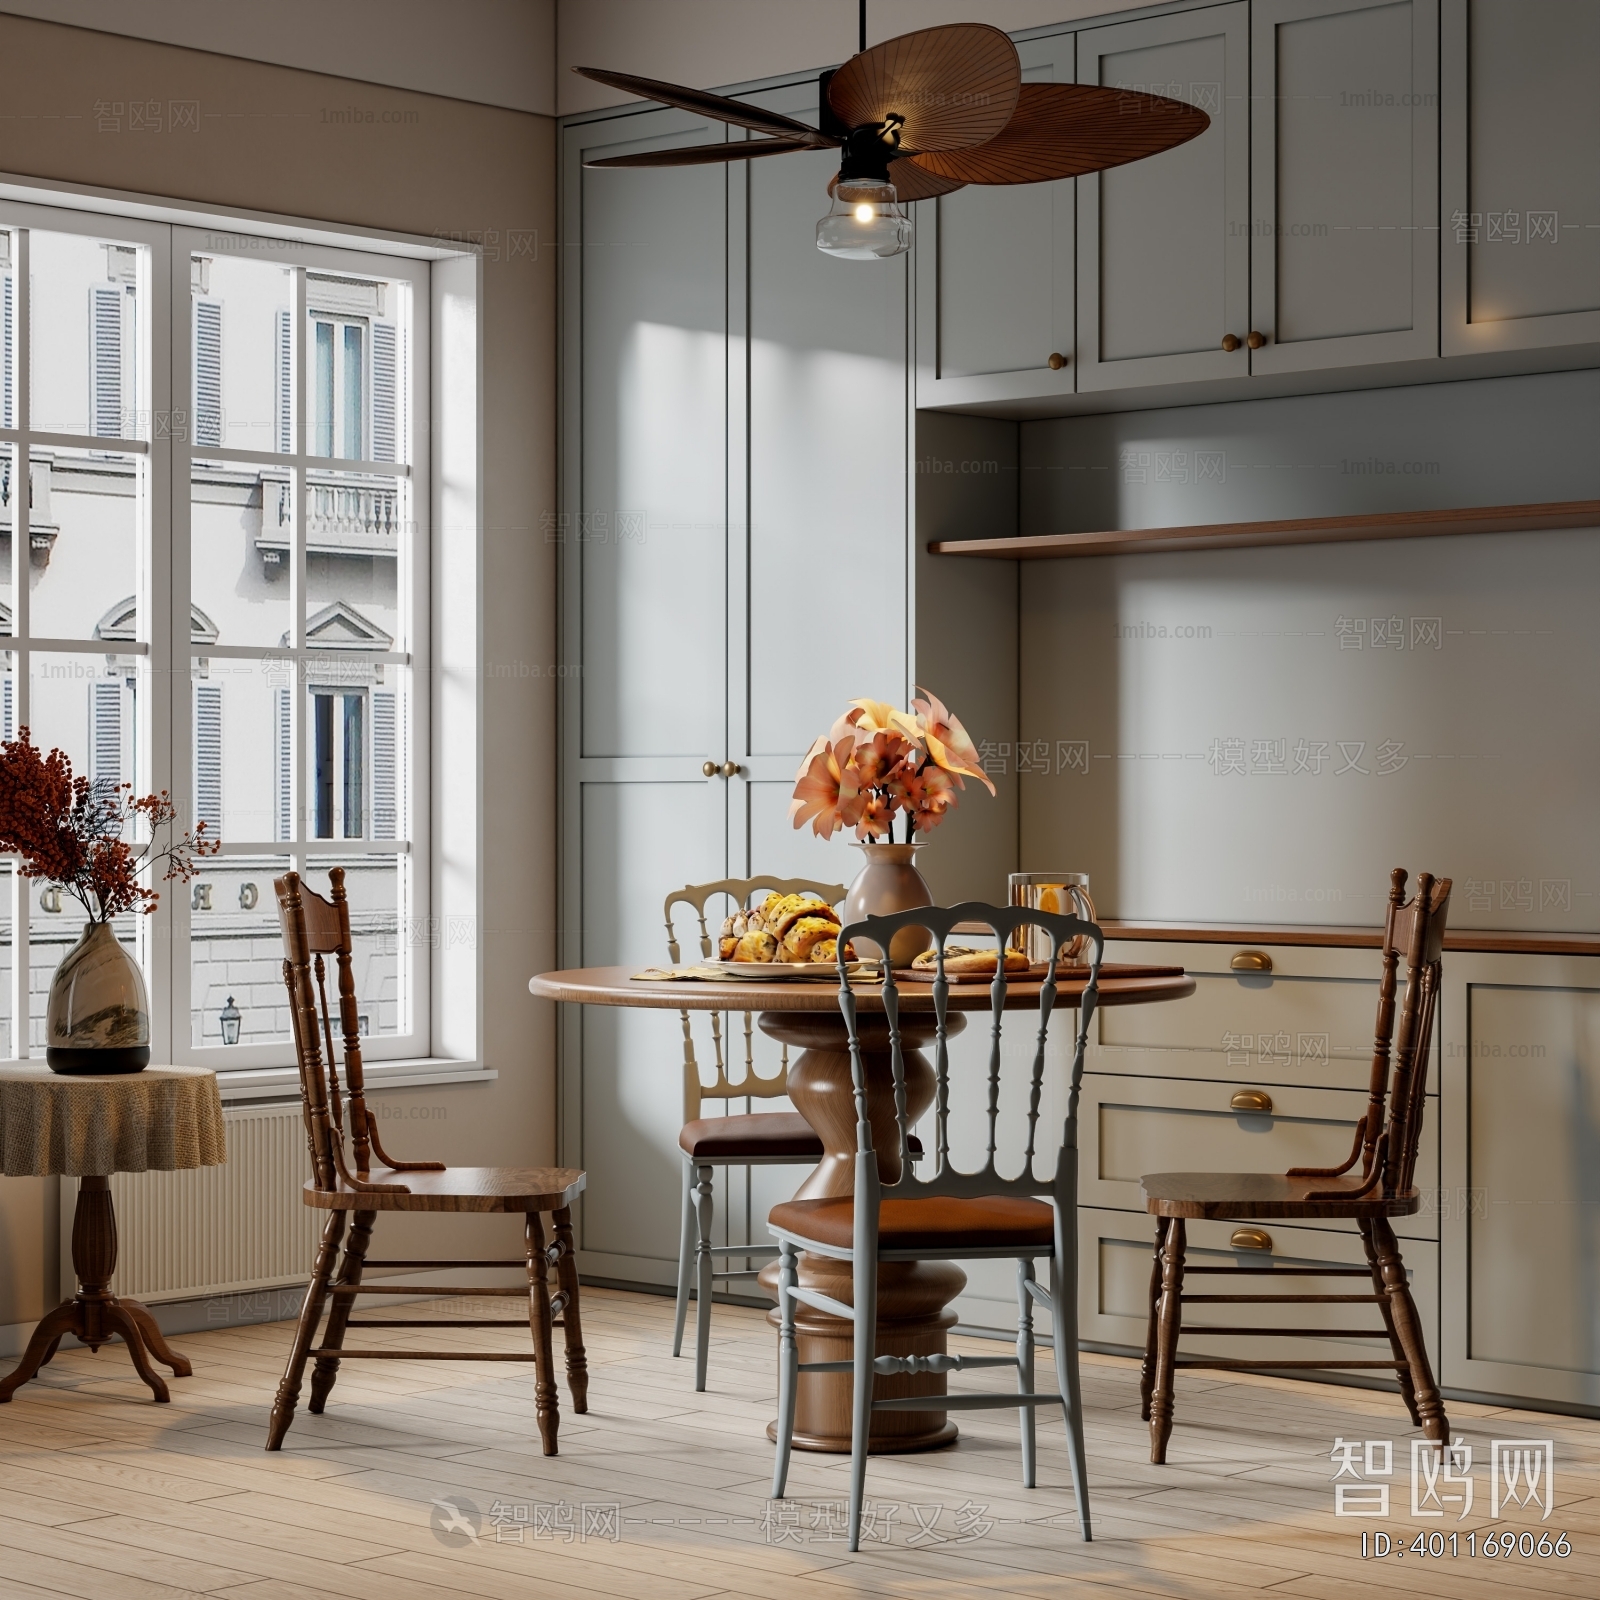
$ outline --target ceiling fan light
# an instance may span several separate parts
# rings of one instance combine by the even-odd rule
[[[907,252],[910,246],[912,226],[892,184],[881,180],[841,180],[835,185],[829,211],[816,225],[817,248],[830,256],[851,260],[882,259]]]

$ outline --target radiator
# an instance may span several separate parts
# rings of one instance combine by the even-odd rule
[[[179,1171],[113,1175],[111,1182],[119,1245],[113,1292],[149,1302],[195,1299],[306,1282],[324,1213],[301,1203],[301,1189],[311,1171],[300,1104],[225,1108],[228,1160],[225,1166]],[[61,1182],[61,1281],[66,1296],[76,1284],[70,1258],[70,1239],[78,1182],[66,1177]]]

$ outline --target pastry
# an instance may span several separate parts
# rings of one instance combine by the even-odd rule
[[[725,961],[732,960],[739,940],[730,934],[724,934],[718,940],[718,951],[719,959]]]
[[[771,963],[775,958],[779,941],[768,931],[758,930],[752,932],[748,931],[737,940],[731,959],[738,962]]]
[[[814,964],[834,964],[837,959],[837,938],[831,935],[817,940],[811,947],[808,960]],[[852,962],[855,958],[853,946],[847,942],[845,949],[845,959]]]
[[[779,942],[777,960],[781,962],[807,962],[810,958],[812,949],[819,941],[836,939],[839,929],[839,923],[830,916],[812,913],[801,916],[792,922]]]
[[[992,948],[974,948],[951,944],[945,947],[944,971],[948,975],[993,975],[996,970],[996,951]],[[1027,972],[1030,964],[1024,952],[1008,948],[1005,952],[1005,969],[1008,974]],[[918,954],[912,962],[912,969],[919,972],[937,972],[937,951],[931,949]]]
[[[822,917],[834,926],[839,926],[838,917],[832,909],[815,894],[804,893],[782,896],[772,893],[759,911],[766,929],[782,939],[800,919],[810,917]]]

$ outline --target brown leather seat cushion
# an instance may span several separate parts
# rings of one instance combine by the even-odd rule
[[[937,1249],[962,1246],[991,1247],[1014,1245],[1048,1249],[1054,1240],[1054,1209],[1044,1202],[1024,1197],[1001,1196],[976,1198],[886,1199],[880,1205],[880,1247],[884,1249]],[[768,1216],[771,1227],[846,1249],[853,1243],[853,1199],[843,1198],[784,1202],[774,1207]]]
[[[798,1112],[777,1112],[698,1119],[685,1125],[680,1132],[680,1146],[687,1155],[704,1159],[729,1161],[739,1158],[791,1156],[797,1160],[821,1160],[825,1152],[821,1139]]]
[[[1385,1199],[1381,1188],[1356,1199],[1355,1192],[1363,1186],[1359,1176],[1316,1177],[1261,1173],[1176,1172],[1145,1175],[1140,1181],[1148,1211],[1158,1216],[1237,1220],[1259,1218],[1363,1218],[1414,1215],[1420,1208],[1420,1191],[1415,1188]]]

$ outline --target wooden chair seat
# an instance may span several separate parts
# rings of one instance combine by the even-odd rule
[[[577,1169],[448,1167],[433,1171],[401,1170],[390,1172],[379,1166],[366,1175],[372,1184],[403,1186],[407,1192],[352,1188],[341,1179],[333,1190],[320,1190],[312,1180],[306,1183],[301,1194],[306,1205],[325,1210],[366,1211],[421,1211],[471,1213],[555,1211],[569,1206],[585,1187],[585,1174]]]
[[[1385,1196],[1380,1186],[1355,1199],[1355,1192],[1366,1186],[1358,1175],[1332,1177],[1253,1173],[1171,1172],[1143,1176],[1141,1183],[1148,1211],[1156,1216],[1238,1220],[1258,1218],[1338,1218],[1391,1217],[1417,1214],[1421,1203],[1420,1191],[1414,1187],[1401,1194]]]
[[[703,1118],[687,1122],[680,1131],[679,1146],[690,1159],[729,1162],[741,1159],[806,1161],[821,1162],[825,1153],[821,1139],[799,1113],[774,1112]]]
[[[1054,1211],[1049,1204],[1023,1197],[994,1196],[974,1198],[885,1199],[879,1207],[879,1246],[882,1251],[1021,1248],[1048,1251],[1054,1240]],[[835,1248],[850,1249],[853,1243],[854,1205],[851,1196],[780,1203],[771,1209],[769,1220],[773,1228]]]

